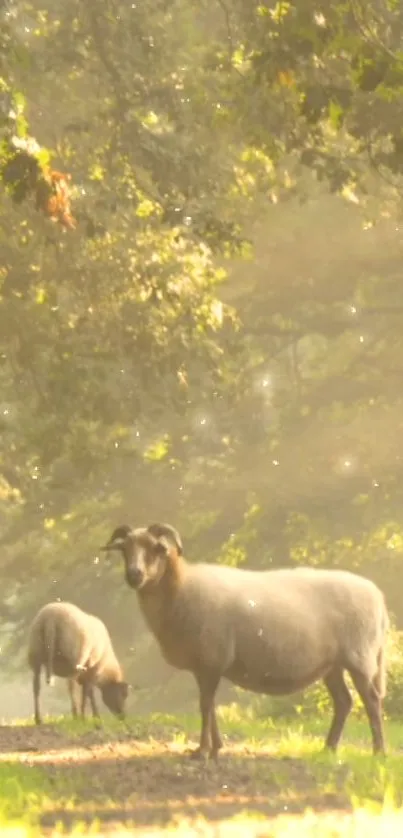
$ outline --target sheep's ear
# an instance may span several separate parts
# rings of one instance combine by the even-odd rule
[[[159,538],[156,545],[156,550],[159,555],[163,557],[165,557],[168,555],[170,547],[172,548],[172,542],[171,544],[164,538]]]
[[[122,548],[125,543],[125,539],[123,538],[117,538],[115,539],[110,541],[105,545],[100,548],[102,551],[106,551],[119,550]]]

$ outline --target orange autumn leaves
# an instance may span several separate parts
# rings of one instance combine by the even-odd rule
[[[71,213],[70,202],[70,192],[69,183],[71,180],[71,175],[47,168],[42,174],[42,178],[39,178],[36,189],[36,205],[37,209],[42,211],[50,220],[61,223],[64,227],[72,229],[76,228],[76,222]]]
[[[71,190],[70,185],[71,175],[52,169],[44,159],[47,155],[33,138],[22,138],[14,137],[8,141],[4,164],[0,168],[0,175],[14,202],[19,203],[31,196],[35,197],[35,208],[52,221],[61,224],[64,228],[73,229],[77,226],[71,211]]]

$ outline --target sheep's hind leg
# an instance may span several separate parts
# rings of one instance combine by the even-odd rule
[[[364,705],[370,725],[373,745],[373,752],[378,753],[385,754],[385,747],[382,714],[382,699],[376,687],[375,683],[368,678],[365,674],[359,671],[349,669],[355,687]]]
[[[41,672],[40,668],[34,671],[33,676],[33,683],[34,705],[34,710],[35,724],[39,725],[43,722],[40,713],[39,701],[40,689],[40,672]]]
[[[337,668],[332,670],[326,677],[324,681],[332,699],[333,705],[333,718],[329,732],[325,744],[328,749],[336,750],[348,715],[352,707],[353,701],[344,679],[344,674],[342,669]]]

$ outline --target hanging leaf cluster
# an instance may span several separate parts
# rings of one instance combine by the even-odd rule
[[[76,220],[72,217],[70,187],[71,175],[55,170],[41,161],[41,149],[34,138],[23,138],[13,137],[6,140],[4,160],[3,164],[0,168],[0,172],[3,182],[13,201],[19,204],[33,195],[36,209],[42,213],[53,222],[60,223],[63,227],[71,229],[76,228]]]

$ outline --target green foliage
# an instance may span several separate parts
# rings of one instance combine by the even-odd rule
[[[385,710],[388,718],[399,719],[402,717],[403,707],[403,632],[394,630],[390,634],[388,646],[387,667],[387,692],[384,704]]]

